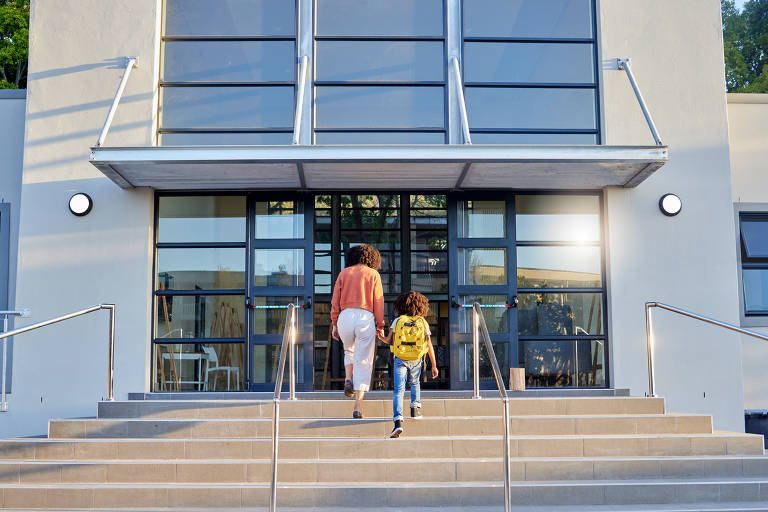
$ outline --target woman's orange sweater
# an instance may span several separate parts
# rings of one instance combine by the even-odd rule
[[[332,324],[335,326],[341,311],[348,308],[359,308],[373,312],[377,327],[384,327],[383,311],[384,307],[384,300],[381,279],[379,272],[363,264],[358,264],[346,268],[341,271],[335,283],[333,291],[331,313]]]

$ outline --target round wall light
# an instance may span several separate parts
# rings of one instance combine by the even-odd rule
[[[682,201],[676,194],[669,193],[662,196],[659,201],[659,207],[662,213],[667,216],[671,217],[675,216],[681,212],[682,206]]]
[[[87,215],[91,210],[93,206],[93,202],[90,196],[84,193],[76,193],[69,200],[69,208],[72,214],[81,217]]]

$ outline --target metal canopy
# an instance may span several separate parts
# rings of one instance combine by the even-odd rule
[[[400,190],[426,189],[434,190],[485,189],[597,189],[605,187],[635,187],[668,161],[667,146],[440,145],[364,146],[315,146],[292,145],[285,146],[91,147],[90,162],[122,188],[145,187],[166,190],[225,189],[294,189],[317,190],[346,189],[352,190],[375,189]]]

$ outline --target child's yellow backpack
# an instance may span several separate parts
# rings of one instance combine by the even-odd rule
[[[391,350],[395,356],[402,360],[407,361],[417,360],[424,356],[428,351],[427,338],[427,332],[428,328],[425,318],[418,316],[413,316],[401,315],[397,319],[394,329]]]

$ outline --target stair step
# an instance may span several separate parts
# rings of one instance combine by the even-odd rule
[[[271,418],[273,411],[273,401],[220,400],[171,401],[167,400],[153,400],[133,401],[107,401],[98,403],[98,417],[106,419],[125,418],[192,419],[238,419]],[[510,411],[513,416],[544,415],[627,414],[664,414],[664,402],[663,398],[621,397],[612,398],[600,397],[576,397],[572,398],[518,398],[510,400]],[[469,400],[464,399],[431,399],[423,401],[423,413],[429,417],[452,416],[497,416],[502,414],[502,402],[497,399]],[[282,418],[298,417],[327,418],[345,418],[351,415],[352,405],[351,400],[298,400],[300,401],[281,401],[280,412]],[[392,404],[391,400],[367,400],[363,402],[363,414],[369,417],[392,417]]]
[[[227,461],[221,460],[199,461],[182,460],[62,462],[0,462],[0,484],[56,484],[60,483],[81,484],[171,483],[190,484],[219,483],[268,483],[271,475],[271,461],[267,459],[242,461]],[[683,458],[543,459],[513,459],[510,464],[510,477],[513,482],[535,481],[659,479],[666,478],[768,478],[768,457],[693,457]],[[395,459],[377,458],[350,460],[283,460],[278,465],[278,477],[281,482],[295,482],[329,484],[343,484],[360,480],[367,481],[402,482],[405,475],[418,475],[419,484],[427,485],[437,482],[451,482],[502,481],[504,473],[502,458],[484,459]]]
[[[107,420],[91,419],[74,419],[70,420],[50,420],[49,427],[49,438],[108,438],[131,437],[192,438],[257,438],[271,436],[272,419],[208,419],[190,420],[144,419]],[[519,416],[510,418],[510,435],[562,435],[679,434],[712,433],[712,417],[700,415],[584,415],[554,416]],[[367,418],[362,420],[321,418],[317,419],[284,418],[280,422],[280,434],[287,437],[328,437],[335,436],[358,437],[386,436],[391,429],[391,420],[380,418]],[[426,417],[420,420],[408,422],[408,436],[460,435],[500,435],[504,429],[499,417]]]
[[[234,459],[267,458],[271,456],[271,439],[127,439],[26,439],[0,440],[0,459],[33,460],[156,459]],[[702,455],[763,455],[763,437],[759,435],[730,433],[711,434],[630,435],[618,436],[513,436],[510,440],[510,452],[513,457],[687,456]],[[280,457],[284,459],[371,457],[403,458],[416,457],[495,457],[501,453],[503,442],[501,436],[473,437],[410,437],[404,436],[395,441],[380,437],[330,438],[281,438],[279,447]]]
[[[270,488],[265,485],[162,485],[49,485],[31,484],[29,485],[2,485],[2,505],[6,508],[53,508],[57,510],[92,508],[186,507],[211,508],[266,507]],[[511,484],[512,501],[518,506],[533,505],[544,507],[548,505],[615,505],[665,503],[716,503],[768,501],[768,479],[699,479],[683,481],[675,480],[526,482]],[[397,484],[379,482],[347,485],[280,484],[278,490],[278,504],[283,507],[351,507],[358,510],[369,507],[482,506],[502,507],[503,501],[503,485],[494,483]]]

